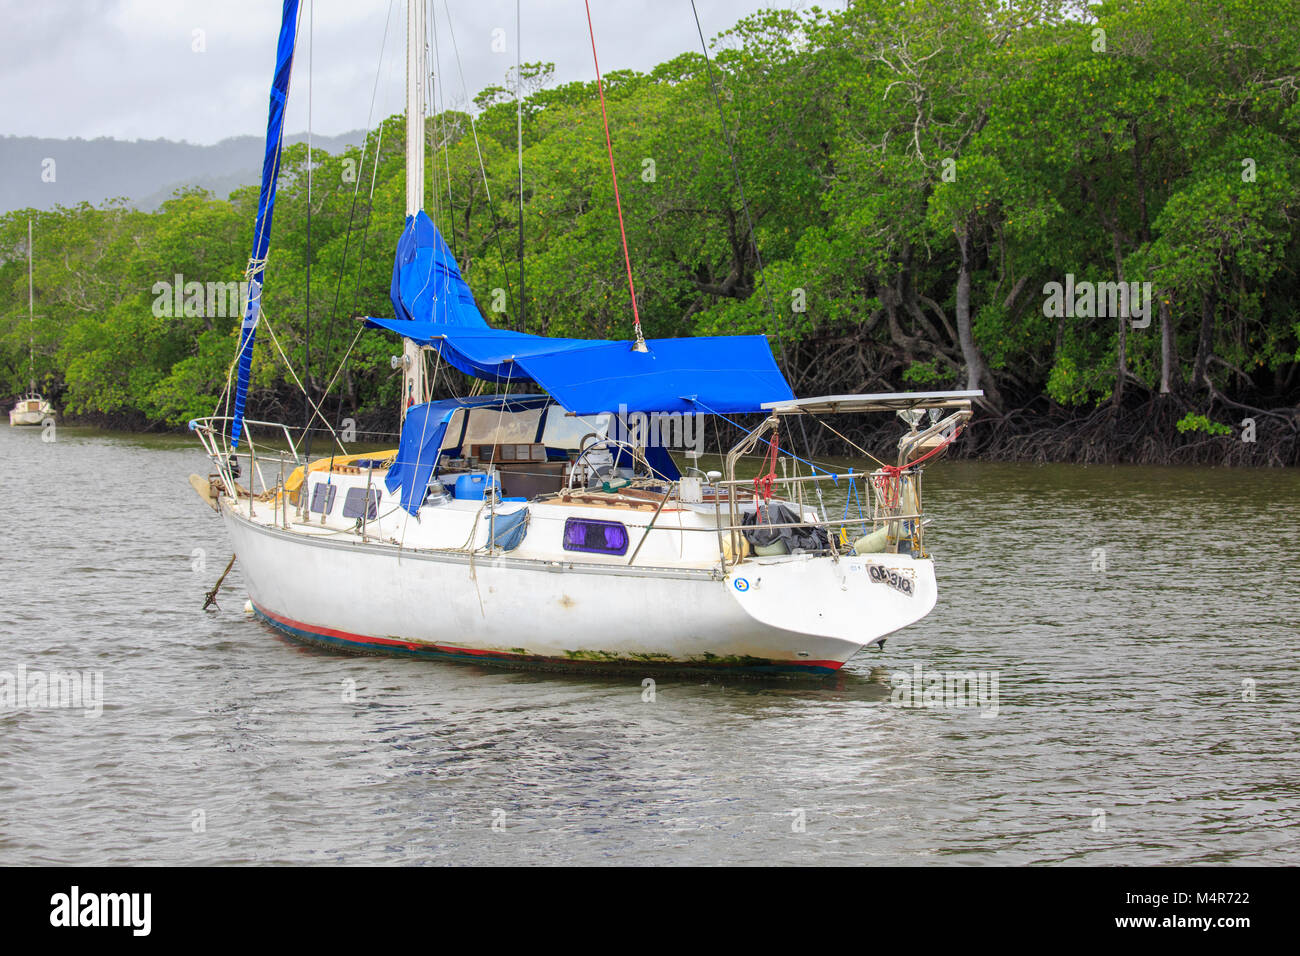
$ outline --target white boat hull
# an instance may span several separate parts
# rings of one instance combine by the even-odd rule
[[[9,412],[9,422],[11,426],[40,426],[48,418],[53,416],[53,409],[48,403],[43,401],[21,400]]]
[[[717,569],[613,566],[607,563],[565,562],[413,549],[333,537],[315,537],[248,520],[225,501],[221,509],[247,582],[252,608],[260,618],[299,640],[361,652],[398,654],[527,667],[589,667],[688,670],[724,668],[760,673],[832,674],[864,646],[926,615],[937,597],[932,561],[901,555],[874,555],[869,558],[798,556],[747,561],[723,574]],[[869,573],[871,564],[893,567],[913,582],[908,595]]]

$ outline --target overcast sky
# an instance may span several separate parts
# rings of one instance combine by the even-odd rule
[[[0,134],[57,137],[168,138],[206,144],[234,135],[263,133],[281,4],[278,0],[0,0]],[[308,67],[311,63],[311,128],[327,135],[367,127],[377,70],[379,79],[375,119],[400,111],[403,97],[405,0],[302,0],[303,17],[293,76],[287,132],[301,132],[308,127]],[[440,90],[449,107],[467,102],[449,40],[454,30],[469,96],[503,78],[515,60],[515,0],[433,0],[446,84]],[[620,68],[647,69],[679,53],[700,49],[689,0],[590,0],[602,72]],[[594,78],[583,0],[522,0],[522,59],[555,62],[557,82]],[[804,8],[807,0],[695,0],[709,40],[743,16],[766,6]],[[390,6],[392,12],[381,67],[381,53]]]

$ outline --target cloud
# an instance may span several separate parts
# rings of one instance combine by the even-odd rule
[[[0,40],[0,134],[57,137],[170,138],[203,144],[264,130],[281,4],[267,0],[84,0],[80,3],[42,4],[11,0],[0,5],[6,28]],[[326,135],[367,127],[377,69],[380,77],[373,120],[400,111],[403,101],[405,6],[404,0],[304,0],[287,127],[292,132],[310,128]],[[515,47],[515,4],[506,0],[431,0],[436,19],[438,56],[430,66],[447,77],[438,90],[446,106],[466,103],[460,69],[471,97],[488,84],[501,83],[519,53],[525,61],[553,61],[558,83],[595,78],[582,0],[525,0],[522,9],[522,50]],[[689,0],[591,0],[602,71],[625,68],[644,69],[699,46]],[[707,36],[711,37],[745,15],[772,4],[756,0],[696,0]],[[448,26],[448,7],[462,64],[458,70]],[[493,31],[500,29],[505,40],[505,52],[493,52]]]

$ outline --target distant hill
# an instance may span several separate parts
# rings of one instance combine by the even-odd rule
[[[161,139],[130,141],[102,138],[88,140],[0,136],[0,168],[6,172],[0,179],[0,213],[22,208],[49,209],[56,205],[69,206],[84,201],[94,204],[120,196],[142,210],[153,210],[182,186],[201,186],[223,197],[239,186],[259,182],[264,140],[251,135],[229,138],[207,146]],[[355,130],[335,136],[313,135],[313,146],[334,153],[364,140],[365,130]],[[54,182],[42,181],[46,158],[55,160]],[[286,143],[305,142],[306,133],[286,136]]]

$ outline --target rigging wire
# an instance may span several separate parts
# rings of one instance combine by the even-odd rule
[[[642,352],[647,351],[642,331],[622,211],[605,101],[603,82],[599,68],[589,0],[584,0],[590,35],[603,123],[618,218],[634,319],[635,344],[634,350]]]
[[[269,320],[263,309],[262,320],[266,325],[272,341],[294,382],[303,393],[305,402],[310,410],[314,410],[316,416],[334,438],[336,442],[340,441],[332,426],[321,411],[318,405],[311,399],[293,367],[273,330]],[[304,440],[311,435],[311,423],[310,419],[304,427]],[[340,449],[346,452],[340,442]]]
[[[338,313],[338,304],[345,272],[353,225],[371,127],[379,82],[391,21],[394,0],[390,0],[367,118],[367,136],[362,145],[361,161],[358,169],[350,207],[342,260],[340,264],[324,351],[327,356],[331,346]],[[362,325],[358,330],[340,362],[333,376],[321,396],[322,405],[345,368],[349,358],[364,328]],[[378,167],[379,148],[382,143],[382,126],[378,133],[372,165],[376,172]],[[340,393],[336,409],[335,421],[342,418],[344,394]],[[331,447],[331,474],[335,457],[335,450]],[[371,200],[373,196],[374,174],[372,173]],[[358,263],[358,283],[361,267]]]
[[[695,0],[691,0],[691,6],[707,69],[710,88],[713,93],[724,141],[727,147],[730,164],[745,217],[750,245],[754,255],[757,268],[757,276],[763,287],[765,298],[773,317],[773,323],[782,360],[781,364],[788,373],[791,367],[785,345],[781,320],[766,279],[765,271],[756,236],[754,225],[738,168],[733,140],[722,103],[718,85],[714,79],[713,64],[703,32]],[[806,456],[812,458],[812,445],[809,439],[803,417],[799,415],[798,420]],[[815,488],[824,518],[825,508],[820,486],[815,483]]]
[[[224,402],[227,415],[230,411],[230,401],[233,396],[238,406],[238,398],[232,394],[231,385],[234,370],[239,363],[245,348],[245,333],[241,330],[236,351],[228,374],[225,390],[218,400],[218,408]],[[274,153],[274,168],[272,180],[272,188],[278,181],[283,146],[284,126],[281,122],[279,134]],[[267,260],[265,256],[260,260],[255,260],[250,252],[250,258],[245,271],[246,280],[251,282],[260,269],[264,275]],[[303,8],[300,4],[296,14],[291,62],[296,62]],[[264,218],[256,221],[253,247],[254,251],[260,246],[262,233],[268,227]],[[258,314],[253,316],[251,329],[249,335],[254,334],[261,314],[261,284],[259,280],[258,299]],[[292,82],[292,68],[286,88],[286,98]]]
[[[764,266],[757,242],[755,229],[739,171],[730,127],[727,122],[718,87],[714,77],[713,64],[702,29],[695,1],[691,0],[692,11],[706,64],[710,86],[718,112],[723,141],[727,147],[733,179],[736,184],[746,222],[750,247],[755,257],[758,277],[763,287],[766,300],[772,315],[783,364],[789,369],[788,358],[786,354],[779,312],[776,307],[766,280]]]
[[[816,423],[821,425],[826,428],[846,443],[859,452],[874,461],[883,468],[887,468],[891,467],[869,452],[859,446],[834,428],[828,423],[815,415],[811,415]]]
[[[309,0],[308,63],[308,193],[307,216],[308,240],[307,259],[308,303],[306,329],[306,362],[304,372],[308,385],[300,380],[278,339],[264,309],[259,309],[260,318],[265,322],[270,337],[295,384],[303,394],[306,420],[302,430],[304,434],[304,459],[309,458],[311,437],[313,430],[313,417],[318,418],[334,439],[340,451],[346,451],[333,427],[308,391],[311,381],[310,348],[310,264],[311,260],[310,229],[312,186],[311,120],[314,6],[313,0]],[[378,167],[378,157],[382,142],[382,125],[379,130],[372,170],[372,180],[357,277],[357,284],[354,290],[354,305],[359,294],[361,265],[364,260],[365,235],[368,230],[370,213],[373,208],[373,196]],[[339,366],[321,397],[323,401],[343,371],[362,330],[359,329]],[[384,42],[381,46],[380,61],[376,79],[376,92],[389,25],[386,21]],[[225,399],[229,403],[230,381],[235,365],[233,361],[227,375]],[[374,97],[376,93],[372,91],[371,120],[373,116]],[[350,235],[352,218],[350,213],[348,231]],[[356,192],[354,188],[353,212],[355,210]],[[340,394],[339,407],[340,415],[343,396]],[[277,152],[283,147],[281,139]],[[391,3],[388,16],[391,21]],[[335,308],[338,293],[336,289]],[[331,460],[335,457],[332,450]]]
[[[442,78],[440,46],[436,24],[436,15],[426,18],[432,37],[435,71],[430,77],[430,85],[438,100],[438,107],[436,115],[437,125],[442,143],[443,162],[447,186],[447,207],[446,222],[450,224],[451,240],[451,250],[454,258],[457,250],[457,242],[454,215],[454,202],[450,162],[450,140],[446,115],[445,83],[437,82],[436,78]],[[429,102],[433,103],[433,96],[429,96]]]
[[[356,210],[369,140],[369,134],[372,130],[374,110],[384,54],[389,33],[394,0],[390,1],[377,68],[367,119],[366,127],[368,134],[362,145],[362,151],[349,210],[348,222],[344,235],[344,247],[331,309],[330,322],[327,329],[324,353],[329,354],[336,324],[341,288],[346,268]],[[372,161],[377,165],[378,159],[378,144]]]
[[[426,193],[432,205],[431,220],[440,227],[445,224],[437,167],[439,159],[439,140],[443,139],[442,122],[436,102],[437,88],[434,82],[435,71],[440,70],[436,63],[437,56],[436,45],[431,39],[432,25],[427,14],[424,19],[424,38],[426,71],[422,79],[425,88],[424,101],[424,121],[422,128],[425,133],[426,152],[429,158],[427,169],[431,187]],[[454,255],[455,237],[453,227],[449,245]],[[447,219],[451,217],[449,195]]]
[[[376,138],[375,150],[372,160],[372,175],[363,225],[352,298],[352,313],[357,314],[362,284],[362,273],[374,201],[374,195],[383,141],[384,125],[381,121],[375,124]],[[375,101],[385,53],[394,0],[390,0],[390,4],[376,74],[368,122],[372,122]],[[341,418],[343,409],[344,393],[340,392],[336,409],[336,419]],[[346,371],[348,358],[351,352],[351,347],[341,363],[335,377]],[[342,271],[346,265],[346,259],[340,268],[340,286],[342,279]],[[353,346],[362,330],[353,339]],[[390,79],[392,72],[392,61],[390,61]],[[360,175],[358,175],[358,189],[360,184]]]
[[[709,413],[726,422],[746,435],[752,435],[758,428],[748,428],[695,398],[695,403],[706,409]],[[811,458],[807,460],[800,458],[787,448],[785,452],[787,456],[803,464],[807,465],[814,471],[821,471],[834,482],[838,480],[833,470],[817,465]],[[770,447],[772,443],[766,439],[759,436],[756,441]],[[715,421],[715,432],[718,430]]]
[[[32,219],[28,216],[28,241],[27,245],[28,261],[29,319],[28,327],[29,335],[29,388],[32,393],[36,393],[34,369],[34,314],[33,269],[33,230]]]
[[[306,455],[310,456],[311,440],[311,407],[310,391],[312,382],[311,369],[311,262],[312,258],[311,215],[313,171],[312,146],[312,104],[314,61],[314,0],[308,0],[308,103],[307,126],[307,194],[306,217],[306,297],[304,346],[305,350],[304,375],[306,382],[304,389],[304,426],[306,430],[304,445]]]
[[[523,332],[525,328],[525,297],[524,256],[525,243],[524,222],[524,180],[522,122],[522,61],[521,57],[522,41],[520,0],[516,0],[516,50],[517,56],[516,73],[517,139],[518,181],[519,191],[518,258],[520,295],[517,321],[518,331]]]
[[[449,34],[469,115],[472,134],[485,192],[490,217],[499,250],[510,311],[513,315],[515,310],[513,293],[500,229],[497,227],[495,205],[491,195],[483,157],[477,132],[476,120],[469,104],[469,96],[448,3],[444,0],[444,9],[447,20]],[[520,313],[519,330],[523,332],[522,315]]]

